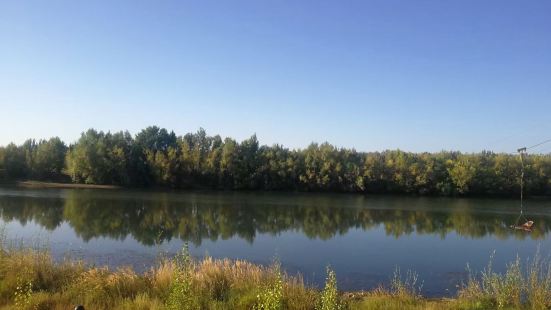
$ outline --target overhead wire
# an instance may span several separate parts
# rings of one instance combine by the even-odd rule
[[[502,130],[500,130],[500,134],[501,138],[496,138],[487,140],[485,145],[491,149],[496,150],[500,153],[505,154],[513,155],[517,155],[519,153],[516,150],[509,152],[506,150],[508,145],[512,145],[516,144],[520,141],[528,141],[527,137],[534,138],[538,138],[533,134],[536,132],[542,132],[549,131],[549,124],[548,120],[534,120],[536,121],[530,122],[530,126],[523,126],[519,128],[518,124],[512,124],[509,126],[503,126]]]
[[[547,143],[550,142],[551,142],[551,139],[548,139],[546,140],[536,144],[529,147],[526,147],[527,150],[532,149]]]
[[[540,153],[544,155],[549,155],[551,152],[551,147],[549,148],[545,148],[542,150],[540,150]]]
[[[518,151],[514,152],[509,153],[511,154],[517,154],[521,151],[520,150],[524,149],[525,151],[536,148],[547,143],[551,142],[551,137],[550,139],[544,140],[540,142],[535,144],[528,147],[523,147],[516,150]]]

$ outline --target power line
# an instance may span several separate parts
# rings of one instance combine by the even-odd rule
[[[510,125],[512,126],[506,128],[502,131],[503,137],[499,138],[488,141],[487,145],[495,146],[503,142],[508,142],[509,144],[513,142],[513,140],[523,139],[523,137],[526,137],[529,132],[535,133],[536,129],[542,131],[544,127],[546,129],[549,124],[548,120],[535,123],[531,123],[531,127],[525,127],[519,128],[515,125]]]
[[[551,148],[545,148],[542,150],[540,150],[540,153],[543,155],[549,155],[550,152],[551,154]]]
[[[527,149],[531,149],[537,147],[546,143],[551,142],[551,139],[547,139],[547,140],[541,142],[529,147],[527,147]]]
[[[532,149],[547,143],[551,142],[551,139],[548,139],[528,147],[522,147],[518,149],[516,153],[525,152],[528,150]],[[514,154],[513,152],[512,154]]]

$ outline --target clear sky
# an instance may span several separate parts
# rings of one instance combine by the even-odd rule
[[[243,139],[256,132],[262,144],[280,143],[291,148],[304,147],[312,141],[328,141],[336,145],[369,151],[400,148],[408,151],[479,150],[512,151],[518,146],[534,144],[551,137],[551,1],[462,0],[458,1],[363,0],[359,1],[204,1],[42,1],[0,0],[0,145],[35,138],[58,136],[67,142],[74,142],[87,127],[115,131],[128,129],[132,134],[149,125],[158,125],[182,134],[204,127],[208,133]],[[548,145],[538,151],[551,151]]]

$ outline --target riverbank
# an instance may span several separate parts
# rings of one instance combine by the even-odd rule
[[[181,191],[229,192],[254,193],[254,192],[269,193],[301,193],[305,194],[309,193],[318,194],[359,194],[356,192],[329,191],[303,190],[271,190],[261,189],[257,190],[243,189],[234,189],[212,188],[207,186],[197,185],[192,187],[182,188],[177,188],[158,186],[142,187],[114,185],[89,184],[81,183],[57,182],[30,180],[24,181],[8,181],[0,182],[0,186],[13,186],[21,188],[40,189],[56,188],[61,189],[101,189],[118,190],[122,189],[131,190],[162,191],[170,191],[174,192]],[[383,197],[387,196],[400,197],[429,197],[452,198],[476,198],[483,199],[487,198],[492,199],[498,198],[503,199],[519,199],[516,195],[485,194],[455,195],[427,194],[423,195],[418,193],[360,193],[363,194],[368,194],[371,196],[378,196]],[[532,195],[528,198],[536,200],[551,200],[551,195]]]
[[[89,184],[67,183],[48,182],[36,181],[20,181],[14,183],[16,187],[27,188],[49,188],[72,189],[120,189],[124,187],[112,185],[99,185]]]
[[[321,291],[305,285],[300,275],[290,275],[283,273],[277,263],[267,266],[256,265],[245,261],[219,260],[208,258],[198,261],[193,260],[185,249],[177,257],[160,259],[158,264],[145,273],[137,273],[129,268],[113,270],[103,267],[88,266],[79,261],[66,260],[61,263],[55,263],[47,250],[7,247],[3,245],[0,251],[0,309],[69,309],[80,303],[87,309],[328,309],[493,309],[497,307],[511,309],[547,309],[551,304],[551,271],[548,264],[537,260],[525,269],[518,261],[511,263],[505,274],[497,274],[488,269],[478,277],[474,276],[459,292],[457,297],[448,299],[426,299],[420,295],[421,282],[414,273],[396,273],[389,288],[381,288],[368,292],[339,292],[335,278],[335,273],[328,268],[326,285]]]
[[[368,292],[338,293],[332,271],[328,276],[328,285],[324,291],[319,291],[305,285],[300,276],[290,276],[281,272],[277,263],[267,267],[255,265],[244,261],[216,260],[209,258],[199,261],[192,261],[186,253],[172,260],[161,260],[159,264],[144,274],[139,274],[128,268],[113,271],[106,268],[86,266],[79,261],[66,261],[59,264],[54,263],[48,253],[34,250],[2,251],[0,263],[0,304],[3,309],[69,309],[80,303],[87,309],[375,309],[393,307],[397,309],[412,308],[441,308],[450,304],[447,300],[425,300],[418,296],[407,291],[405,286],[395,292],[383,290]]]

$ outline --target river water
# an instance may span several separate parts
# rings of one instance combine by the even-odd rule
[[[371,289],[379,285],[386,285],[398,267],[404,275],[408,269],[415,271],[419,276],[423,294],[430,296],[450,296],[467,277],[466,264],[473,270],[481,270],[489,263],[492,252],[494,269],[501,270],[518,255],[523,261],[533,257],[538,249],[545,256],[551,252],[551,200],[530,200],[526,202],[526,215],[535,221],[535,229],[529,233],[508,228],[519,216],[519,202],[514,200],[492,199],[434,198],[350,195],[346,194],[239,192],[168,192],[125,190],[41,189],[0,188],[0,220],[9,241],[32,246],[47,246],[58,261],[68,257],[82,259],[92,264],[116,267],[129,265],[141,271],[147,270],[163,255],[175,255],[187,241],[193,256],[200,258],[206,255],[217,258],[243,259],[261,264],[270,264],[276,257],[288,273],[300,273],[310,285],[323,285],[325,268],[329,265],[336,271],[340,289],[347,290]]]

